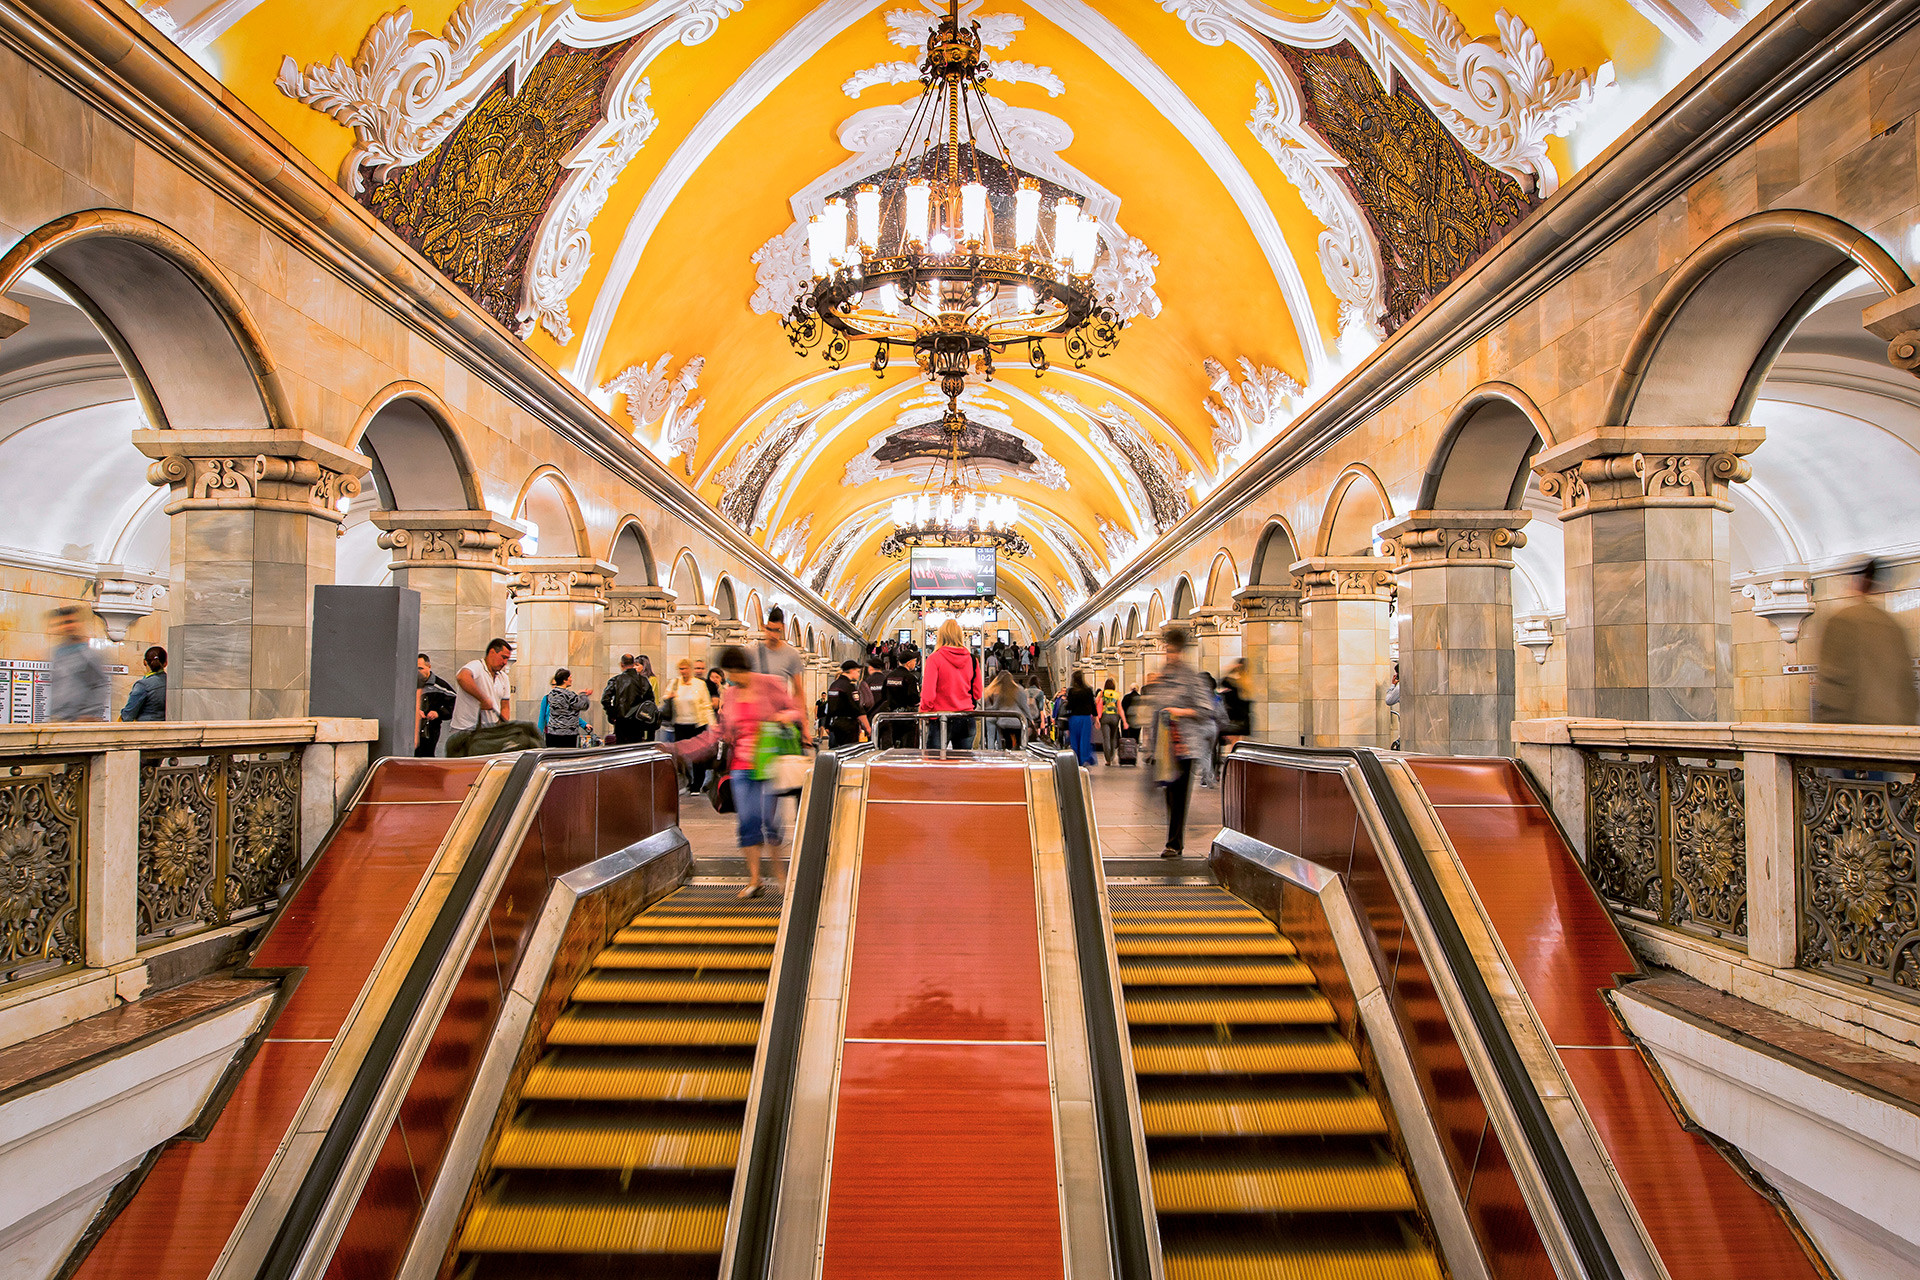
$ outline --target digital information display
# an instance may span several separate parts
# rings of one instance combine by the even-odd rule
[[[914,548],[911,552],[910,575],[912,596],[933,599],[991,599],[997,594],[995,548]]]

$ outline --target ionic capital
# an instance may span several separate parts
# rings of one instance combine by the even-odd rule
[[[612,621],[651,623],[665,623],[676,599],[671,593],[652,587],[636,587],[616,586],[608,589],[606,619]]]
[[[588,558],[516,558],[509,559],[508,565],[515,575],[509,589],[510,597],[519,605],[543,603],[604,604],[606,589],[617,571],[612,563]]]
[[[1191,610],[1187,621],[1198,637],[1215,637],[1239,634],[1245,617],[1236,608],[1223,606],[1204,606]]]
[[[252,431],[137,429],[132,443],[154,461],[147,470],[150,484],[170,487],[173,495],[164,508],[169,514],[190,510],[241,509],[280,511],[309,515],[338,525],[343,519],[342,503],[361,491],[361,478],[368,474],[371,462],[363,455],[306,432],[266,430]]]
[[[1560,498],[1562,522],[1602,511],[1654,507],[1708,507],[1731,512],[1730,486],[1750,479],[1752,471],[1744,456],[1764,442],[1764,429],[1742,426],[1708,426],[1640,430],[1610,426],[1542,452],[1532,462],[1542,494]]]
[[[1521,530],[1531,517],[1527,511],[1446,511],[1420,510],[1375,527],[1384,553],[1400,572],[1454,565],[1479,565],[1511,568],[1514,550],[1526,544],[1526,536]]]
[[[1303,606],[1332,601],[1391,601],[1395,593],[1394,570],[1387,560],[1371,556],[1323,556],[1296,561],[1290,569],[1299,589]]]
[[[1251,586],[1234,593],[1233,600],[1248,623],[1300,621],[1302,592],[1291,587]]]
[[[525,533],[521,526],[484,511],[381,511],[371,513],[370,520],[380,531],[376,544],[394,553],[391,570],[434,568],[469,569],[503,575],[513,572],[508,563],[518,550],[518,539]]]
[[[713,609],[705,606],[683,606],[669,610],[665,617],[667,633],[673,635],[700,636],[710,636],[714,634],[719,617]]]

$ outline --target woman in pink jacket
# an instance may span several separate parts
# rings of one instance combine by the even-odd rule
[[[956,619],[948,618],[937,630],[938,647],[926,662],[922,677],[920,707],[921,712],[971,712],[984,692],[979,669],[966,645],[960,625]],[[971,745],[973,725],[971,720],[952,721],[952,747],[965,750]],[[942,744],[938,724],[932,730],[931,745],[937,748]]]

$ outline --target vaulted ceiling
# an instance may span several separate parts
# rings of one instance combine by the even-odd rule
[[[878,554],[888,499],[919,488],[911,434],[929,414],[929,386],[900,364],[880,380],[859,359],[837,372],[790,349],[779,320],[805,273],[797,229],[829,191],[891,153],[887,110],[918,95],[912,71],[939,0],[660,0],[629,8],[597,1],[433,0],[389,13],[385,0],[170,0],[144,10],[241,100],[602,406],[718,510],[866,624],[899,596],[903,566]],[[1012,368],[969,391],[969,411],[990,433],[984,478],[1021,501],[1034,554],[1003,577],[1008,597],[1043,627],[1185,511],[1619,133],[1743,19],[1732,0],[1551,0],[1510,15],[1486,0],[1387,0],[1280,8],[1248,0],[967,0],[1002,74],[993,87],[1021,165],[1083,193],[1104,226],[1100,280],[1132,320],[1116,353],[1081,370]]]

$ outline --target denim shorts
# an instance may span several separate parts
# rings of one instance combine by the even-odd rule
[[[778,819],[779,796],[771,791],[768,782],[754,778],[750,769],[734,769],[730,775],[737,818],[738,844],[742,849],[764,844],[777,845],[782,841]]]

